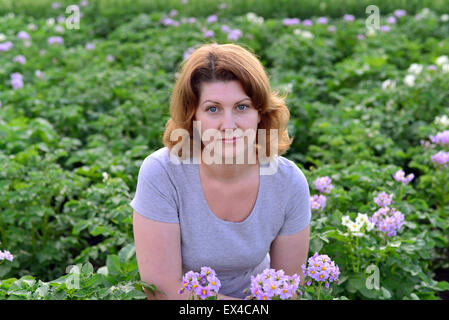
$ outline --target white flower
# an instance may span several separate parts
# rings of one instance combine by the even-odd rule
[[[366,229],[367,231],[371,231],[374,227],[376,225],[368,220],[366,224],[367,228]]]
[[[6,36],[2,33],[0,33],[0,42],[1,42],[6,40]]]
[[[443,73],[448,73],[449,71],[449,63],[442,65],[442,69]]]
[[[349,216],[346,215],[342,217],[342,224],[345,226],[347,226],[352,222]]]
[[[408,75],[406,75],[404,79],[404,82],[407,86],[412,87],[414,86],[415,82],[415,76],[410,74]]]
[[[102,173],[103,177],[103,182],[105,182],[108,178],[109,180],[109,175],[105,172]]]
[[[257,16],[256,14],[252,12],[248,12],[246,16],[247,20],[253,23],[258,24],[262,24],[265,18]]]
[[[368,222],[368,216],[365,214],[358,213],[358,215],[356,219],[356,223],[358,224],[362,224],[362,225]]]
[[[442,15],[441,15],[440,19],[442,22],[446,22],[449,21],[449,14],[444,14]]]
[[[314,38],[313,34],[309,31],[305,30],[304,32],[303,30],[301,34],[302,38],[306,39],[310,39]]]
[[[411,64],[408,70],[409,73],[412,73],[417,75],[420,74],[423,68],[423,66],[419,64],[418,64],[415,63]]]
[[[362,226],[360,223],[358,223],[351,221],[347,226],[352,233],[357,232],[359,232]]]
[[[441,55],[443,56],[439,56],[436,60],[436,64],[440,66],[444,65],[449,63],[449,60],[447,56],[445,55]]]
[[[310,39],[314,38],[313,34],[309,31],[305,30],[304,31],[300,29],[294,29],[293,33],[300,36],[304,39]]]
[[[449,119],[447,115],[444,115],[440,117],[437,116],[435,119],[435,124],[442,126],[449,126]]]
[[[54,18],[50,18],[46,20],[47,25],[49,26],[53,26],[55,24],[55,20]]]
[[[395,88],[396,82],[392,80],[388,79],[382,82],[382,89],[385,90]]]

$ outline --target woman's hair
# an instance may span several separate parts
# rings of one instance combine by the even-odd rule
[[[179,65],[180,70],[170,99],[170,119],[166,122],[163,138],[163,143],[170,151],[176,144],[190,140],[190,155],[193,155],[193,119],[200,100],[200,84],[221,81],[239,81],[244,91],[250,98],[254,107],[258,110],[261,118],[257,129],[266,129],[266,134],[263,145],[259,144],[258,134],[256,134],[256,158],[260,153],[262,157],[270,158],[284,153],[291,145],[293,138],[289,138],[287,127],[290,113],[284,102],[285,96],[280,96],[278,91],[271,91],[269,80],[263,66],[255,54],[236,44],[224,44],[211,43],[200,45],[192,54]],[[189,132],[190,137],[178,137],[177,142],[169,138],[177,128],[184,132]],[[273,147],[274,155],[270,150],[270,141],[276,139],[275,135],[271,138],[270,129],[277,129],[277,149]],[[186,160],[187,156],[182,154],[182,149],[180,147],[177,156]]]

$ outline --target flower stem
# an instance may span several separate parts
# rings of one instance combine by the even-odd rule
[[[319,284],[318,291],[317,301],[318,300],[320,299],[320,291],[322,283],[321,281]]]

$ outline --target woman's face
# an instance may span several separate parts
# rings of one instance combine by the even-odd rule
[[[250,99],[245,93],[239,81],[231,81],[221,82],[202,83],[200,87],[200,100],[196,110],[194,120],[201,122],[201,136],[204,146],[208,146],[215,151],[210,154],[221,153],[223,157],[234,158],[240,153],[248,149],[248,146],[254,144],[256,139],[258,123],[260,122],[261,118],[258,110],[254,108]],[[229,140],[220,140],[229,137]],[[234,141],[231,138],[236,137]],[[249,133],[253,133],[252,137]],[[203,156],[207,153],[203,152]]]

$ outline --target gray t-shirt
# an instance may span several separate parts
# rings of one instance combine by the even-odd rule
[[[163,222],[180,224],[183,273],[191,270],[199,272],[202,266],[208,266],[215,270],[221,282],[220,293],[237,298],[245,298],[243,290],[250,287],[250,277],[270,267],[269,251],[272,241],[279,235],[289,235],[297,233],[309,225],[311,217],[309,188],[305,176],[295,163],[282,156],[276,156],[277,169],[274,174],[260,174],[259,190],[256,202],[250,215],[243,222],[231,222],[220,219],[209,208],[202,189],[198,163],[185,163],[173,164],[167,147],[163,147],[146,157],[140,168],[135,196],[129,204],[136,212],[148,218]],[[259,164],[259,173],[266,164]]]

